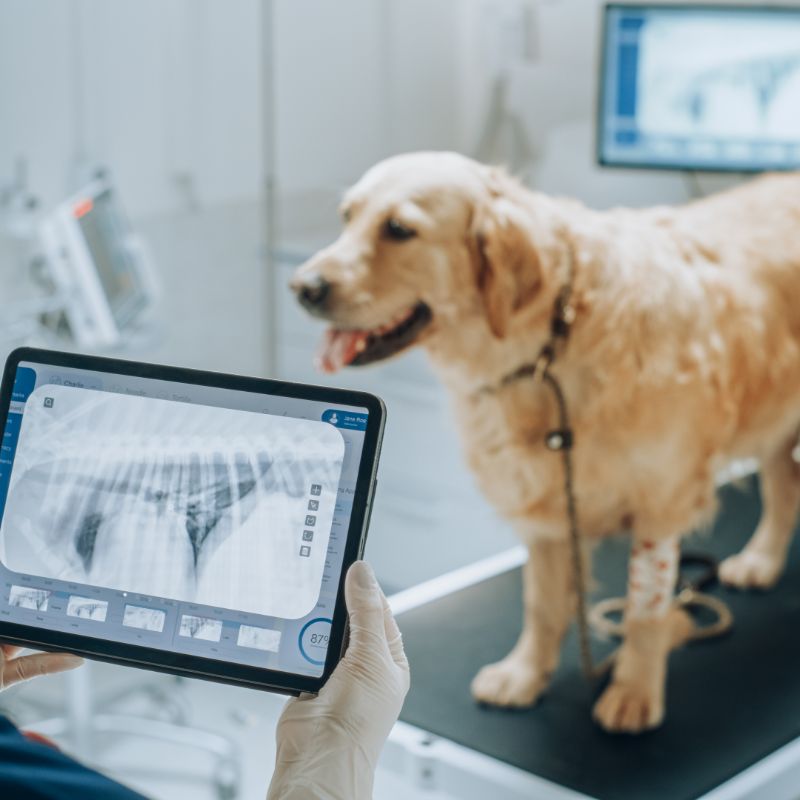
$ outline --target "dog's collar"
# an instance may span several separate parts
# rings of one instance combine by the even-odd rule
[[[556,296],[550,322],[550,334],[535,360],[524,364],[501,378],[498,382],[481,386],[474,393],[475,397],[494,394],[519,380],[530,377],[536,378],[543,377],[555,360],[560,351],[565,347],[576,317],[576,310],[572,302],[572,297],[575,274],[574,254],[571,247],[569,250],[567,279]]]

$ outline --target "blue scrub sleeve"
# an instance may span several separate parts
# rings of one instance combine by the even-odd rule
[[[5,800],[146,800],[142,796],[131,790],[82,765],[51,747],[27,740],[8,719],[0,715],[0,799]]]

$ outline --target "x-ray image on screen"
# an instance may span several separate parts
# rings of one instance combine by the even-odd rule
[[[36,389],[27,401],[0,534],[0,561],[15,572],[289,619],[302,618],[313,609],[319,596],[344,453],[344,442],[337,428],[322,422],[48,384]],[[310,527],[308,506],[313,486],[318,507],[313,514],[314,540],[302,555],[303,531]]]
[[[12,607],[43,611],[47,610],[51,593],[50,591],[19,586],[11,586],[9,594],[9,605]]]
[[[277,652],[281,641],[281,632],[252,626],[241,625],[237,637],[237,645],[241,647]]]
[[[66,612],[68,616],[73,616],[102,622],[106,620],[108,609],[108,602],[79,596],[70,596],[69,598]]]
[[[216,619],[200,617],[191,615],[184,615],[181,619],[179,631],[179,635],[190,638],[208,641],[219,641],[222,633],[222,622]]]
[[[123,623],[124,626],[157,632],[163,631],[166,618],[165,612],[161,610],[131,605],[126,605],[124,610]]]

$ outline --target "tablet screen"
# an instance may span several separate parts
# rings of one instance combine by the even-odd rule
[[[368,410],[296,398],[24,362],[17,368],[0,461],[0,617],[10,622],[309,676],[320,676],[323,670],[367,420]]]

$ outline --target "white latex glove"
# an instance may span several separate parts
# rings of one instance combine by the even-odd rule
[[[302,695],[287,702],[278,724],[276,765],[267,800],[369,800],[372,796],[374,773],[381,750],[399,714],[409,686],[409,667],[403,648],[401,634],[370,566],[360,561],[353,564],[346,577],[345,596],[350,619],[350,642],[345,655],[318,696]]]
[[[39,676],[56,673],[75,668],[83,663],[83,659],[72,654],[56,653],[38,653],[25,656],[18,655],[23,648],[9,645],[0,645],[0,689],[4,689],[15,683]]]

